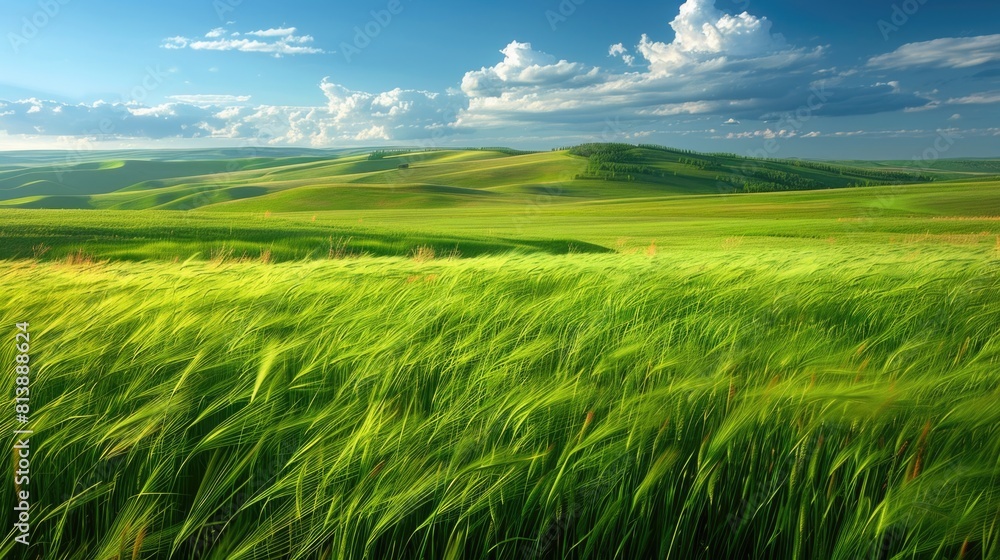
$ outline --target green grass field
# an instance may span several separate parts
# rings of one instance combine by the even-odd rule
[[[760,162],[753,175],[824,187],[780,192],[739,192],[725,176],[746,178],[740,159],[636,147],[632,161],[608,164],[567,151],[521,154],[483,150],[414,152],[373,159],[364,154],[278,154],[271,158],[113,157],[62,173],[87,193],[51,193],[39,177],[57,172],[48,153],[0,176],[0,320],[8,343],[0,345],[11,412],[0,415],[1,429],[15,431],[15,323],[31,322],[31,548],[25,558],[68,559],[614,558],[983,559],[1000,557],[1000,185],[990,167],[953,162],[914,174],[914,182],[848,188],[872,177],[864,167],[899,169],[896,164]],[[0,557],[20,555],[12,511]],[[26,488],[8,475],[0,486],[5,497]]]

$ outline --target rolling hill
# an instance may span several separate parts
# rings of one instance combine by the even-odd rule
[[[105,159],[68,164],[52,155],[26,157],[15,167],[14,156],[6,156],[7,167],[0,168],[0,207],[15,208],[144,210],[204,210],[234,212],[308,212],[341,210],[445,208],[478,206],[533,205],[636,199],[667,196],[832,189],[845,187],[924,183],[937,180],[993,175],[993,166],[980,164],[971,171],[956,175],[957,163],[930,170],[906,169],[898,166],[825,163],[796,160],[754,160],[730,154],[701,154],[656,146],[636,146],[620,144],[590,144],[552,152],[531,153],[502,149],[398,150],[374,152],[273,151],[240,158],[239,150],[152,153],[136,160],[130,152],[108,153]]]
[[[80,253],[105,259],[156,260],[228,257],[297,260],[342,255],[401,256],[422,250],[466,256],[512,252],[543,253],[637,251],[659,241],[676,249],[735,243],[767,246],[823,243],[843,238],[857,244],[891,244],[906,236],[932,235],[984,244],[1000,231],[1000,187],[988,160],[939,162],[934,169],[907,169],[899,162],[817,162],[793,160],[752,160],[729,154],[700,154],[655,146],[592,144],[548,152],[530,153],[503,149],[346,151],[334,153],[275,151],[238,159],[238,151],[150,152],[135,160],[126,152],[104,153],[104,159],[64,165],[27,160],[0,170],[0,258],[67,258]]]

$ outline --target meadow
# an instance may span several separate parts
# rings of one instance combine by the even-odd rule
[[[663,168],[644,181],[576,176],[611,172],[569,153],[519,154],[472,151],[410,154],[373,159],[349,154],[323,162],[225,164],[224,175],[157,179],[160,201],[204,184],[190,211],[102,207],[144,189],[132,185],[71,200],[59,193],[10,198],[0,215],[0,320],[11,343],[0,346],[0,360],[13,365],[15,323],[30,321],[32,334],[32,545],[27,552],[8,535],[0,556],[55,559],[224,558],[670,558],[986,559],[1000,557],[1000,185],[990,174],[953,164],[915,183],[849,188],[860,176],[807,168],[805,175],[828,173],[831,188],[759,193],[716,191],[727,156],[669,155],[677,161],[620,164]],[[315,166],[350,166],[345,182],[316,184]],[[239,198],[213,195],[251,183],[269,190]],[[50,173],[43,161],[10,173]],[[418,192],[417,198],[388,207],[380,201]],[[0,429],[17,429],[12,411],[0,416]],[[5,497],[16,491],[9,475],[0,484]],[[682,162],[704,157],[715,170]],[[672,177],[701,186],[686,192]],[[13,396],[12,374],[0,383]],[[479,165],[483,184],[469,183]]]

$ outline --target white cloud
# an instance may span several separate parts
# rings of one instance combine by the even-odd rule
[[[249,96],[221,95],[174,95],[169,102],[153,105],[103,102],[73,105],[35,99],[0,103],[0,131],[14,135],[79,136],[108,141],[132,138],[154,139],[205,138],[227,139],[252,138],[263,144],[325,146],[349,143],[385,141],[412,141],[433,138],[440,139],[463,132],[455,123],[456,117],[467,105],[467,97],[458,93],[442,94],[422,91],[398,89],[377,93],[354,91],[325,80],[319,86],[327,101],[327,105],[308,107],[280,106],[248,106]]]
[[[161,44],[162,48],[169,49],[181,49],[186,48],[189,43],[189,39],[179,36],[175,36],[173,37],[169,37],[163,40],[163,43]]]
[[[169,37],[163,40],[161,48],[178,50],[188,48],[195,50],[252,52],[271,54],[278,57],[288,55],[321,54],[325,52],[321,49],[310,45],[316,40],[311,35],[296,35],[296,27],[251,31],[243,35],[257,37],[253,39],[241,38],[240,32],[232,32],[228,38],[225,37],[227,32],[226,28],[216,28],[206,33],[204,38],[191,38],[180,36]]]
[[[503,61],[492,67],[466,73],[462,81],[461,90],[471,97],[487,96],[492,97],[500,96],[505,89],[527,86],[538,86],[551,87],[592,82],[598,73],[598,68],[588,68],[579,63],[571,63],[565,60],[557,61],[554,56],[534,50],[530,43],[512,42],[500,52],[506,56]]]
[[[740,139],[782,139],[795,138],[799,136],[798,131],[785,129],[775,130],[768,128],[766,129],[746,132],[734,133],[728,133],[724,138],[729,140]]]
[[[940,107],[942,102],[933,100],[923,105],[904,108],[904,113],[914,113],[927,111],[936,109]]]
[[[868,62],[869,67],[881,69],[899,69],[919,67],[932,68],[967,68],[993,62],[1000,61],[1000,34],[973,37],[945,38],[922,42],[905,44],[892,52],[871,58]]]
[[[628,49],[624,47],[623,43],[619,43],[609,47],[609,57],[620,57],[626,65],[633,66],[635,61],[634,55],[630,54]]]
[[[680,14],[670,23],[676,34],[673,45],[682,52],[728,53],[737,52],[750,56],[773,52],[786,48],[785,39],[780,35],[772,35],[770,31],[772,23],[766,18],[758,18],[745,12],[734,17],[715,8],[714,0],[689,0],[680,7]]]
[[[747,59],[758,59],[768,66],[779,67],[789,65],[804,58],[813,58],[821,54],[822,48],[811,52],[790,47],[782,35],[771,33],[772,22],[765,17],[757,17],[745,12],[734,17],[716,8],[714,0],[687,0],[680,8],[679,14],[670,24],[676,36],[671,43],[653,41],[648,35],[642,34],[637,50],[648,63],[652,72],[659,75],[672,75],[700,66],[706,69],[720,69]]]
[[[987,104],[1000,103],[1000,91],[993,91],[989,92],[981,92],[962,97],[949,99],[946,103],[952,105],[983,104]]]
[[[659,117],[682,115],[693,115],[711,113],[719,107],[717,103],[702,101],[691,101],[679,103],[667,103],[651,109],[641,109],[637,112],[642,115],[649,115]]]
[[[807,49],[788,44],[767,19],[746,13],[731,16],[716,8],[712,0],[687,0],[670,23],[674,37],[669,43],[654,40],[656,29],[642,35],[635,50],[620,42],[608,47],[608,57],[620,57],[635,68],[611,70],[568,60],[535,49],[528,42],[511,41],[492,64],[463,74],[459,89],[439,93],[400,88],[379,92],[357,91],[325,79],[318,87],[325,101],[306,106],[251,105],[249,96],[213,94],[175,95],[156,106],[109,104],[86,106],[27,101],[3,110],[0,129],[23,135],[35,130],[68,135],[94,128],[108,113],[124,118],[113,134],[124,137],[171,138],[210,137],[220,139],[255,138],[265,143],[322,146],[433,139],[443,143],[446,137],[487,130],[492,138],[540,137],[537,131],[544,128],[549,138],[593,138],[608,130],[620,138],[638,138],[641,133],[692,134],[691,121],[733,130],[733,126],[757,121],[756,130],[728,134],[734,138],[786,138],[819,136],[803,123],[814,117],[873,114],[890,111],[916,110],[954,104],[995,102],[996,91],[957,97],[948,102],[931,100],[939,95],[907,93],[901,81],[871,78],[871,68],[858,71],[830,67],[822,48]],[[228,25],[199,38],[174,37],[164,40],[163,48],[203,50],[235,50],[280,55],[319,52],[312,37],[291,26],[238,33]]]
[[[433,130],[440,134],[455,133],[455,122],[459,113],[467,107],[468,99],[459,93],[437,93],[397,88],[388,92],[372,93],[352,90],[324,79],[320,87],[327,99],[326,113],[327,119],[326,135],[344,137],[350,136],[377,137],[385,139],[410,140],[430,137]]]
[[[225,95],[215,94],[194,94],[192,95],[177,95],[169,96],[168,98],[175,101],[188,104],[202,106],[243,104],[251,100],[250,96]]]
[[[360,141],[381,140],[391,140],[391,139],[384,126],[374,125],[373,126],[358,133],[353,139]]]
[[[929,100],[926,104],[920,106],[908,107],[903,111],[908,113],[921,112],[937,109],[947,105],[972,105],[1000,103],[1000,91],[990,91],[986,92],[979,92],[960,97],[954,97],[943,101],[936,99]],[[929,92],[929,95],[936,95],[938,91]]]
[[[954,128],[944,130],[924,129],[856,130],[834,131],[821,133],[817,131],[797,135],[798,138],[853,138],[857,137],[874,138],[933,138],[945,133],[956,138],[959,133],[962,137],[979,136],[990,136],[1000,129],[995,128],[958,130]],[[797,137],[795,136],[781,136],[781,131],[765,130],[738,134],[731,134],[726,137],[718,137],[729,139],[741,139],[777,137]],[[785,131],[786,135],[792,132]]]
[[[287,28],[272,28],[270,29],[247,32],[246,35],[261,37],[283,37],[294,36],[297,30],[294,26]]]
[[[671,43],[656,42],[644,33],[637,48],[648,67],[642,71],[617,73],[562,59],[536,50],[528,43],[513,42],[501,51],[505,58],[495,66],[465,74],[461,89],[469,98],[469,109],[460,116],[459,123],[474,128],[499,127],[504,125],[555,124],[600,126],[610,113],[622,121],[636,123],[682,115],[715,115],[744,119],[759,119],[809,108],[810,117],[825,114],[871,114],[925,104],[927,100],[902,91],[897,81],[867,87],[847,85],[848,76],[836,76],[821,83],[810,80],[817,62],[823,58],[824,48],[804,49],[789,45],[781,35],[772,33],[770,20],[745,13],[733,17],[716,8],[712,0],[687,0],[671,23],[675,37]],[[626,56],[628,49],[623,42],[608,46],[608,56]]]
[[[21,134],[55,136],[95,137],[100,139],[121,138],[191,138],[207,136],[211,127],[223,125],[221,120],[214,118],[211,110],[183,103],[167,103],[155,106],[144,106],[133,103],[111,103],[100,101],[90,104],[65,104],[47,100],[27,99],[5,103],[7,110],[0,118],[0,129],[12,135]]]
[[[900,92],[900,83],[897,81],[889,81],[887,82],[879,82],[875,84],[876,87],[881,86],[887,86],[891,87],[894,92]]]

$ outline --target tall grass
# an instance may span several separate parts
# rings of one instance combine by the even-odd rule
[[[823,252],[775,251],[497,257],[464,260],[372,258],[295,263],[231,262],[150,263],[5,261],[0,268],[2,325],[31,320],[34,340],[33,449],[33,546],[27,554],[5,538],[0,556],[50,559],[201,558],[995,558],[1000,552],[1000,334],[1000,270],[995,259],[960,247],[927,250],[915,259],[910,248],[850,249],[832,245]],[[13,412],[0,414],[0,428],[11,433]],[[3,345],[0,360],[12,364],[12,345]],[[3,496],[12,496],[12,477],[2,477]],[[13,395],[13,376],[3,377],[2,391]]]

